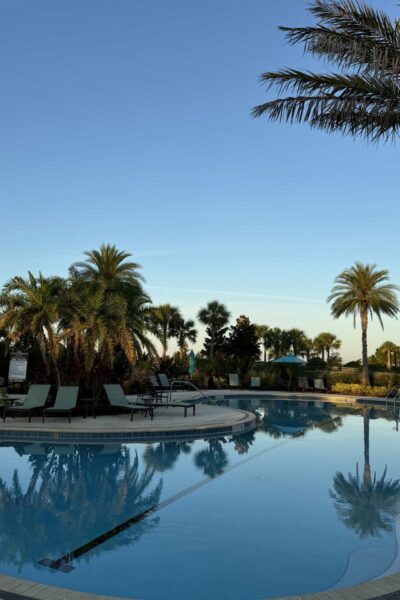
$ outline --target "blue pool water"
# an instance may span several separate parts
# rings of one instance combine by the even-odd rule
[[[231,400],[231,405],[258,413],[258,431],[233,438],[142,444],[82,445],[58,445],[3,442],[0,447],[0,572],[81,591],[154,600],[218,599],[251,600],[346,587],[399,570],[397,536],[400,493],[399,433],[392,413],[351,414],[334,406],[249,399]]]

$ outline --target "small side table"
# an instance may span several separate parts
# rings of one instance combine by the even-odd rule
[[[95,399],[93,398],[80,398],[80,403],[84,406],[85,410],[83,417],[83,418],[87,418],[89,415],[89,410],[91,410],[92,417],[96,419],[95,408]]]

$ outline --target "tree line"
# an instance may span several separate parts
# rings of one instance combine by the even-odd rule
[[[99,390],[104,382],[118,377],[130,379],[133,366],[146,361],[152,368],[167,359],[170,339],[176,338],[179,360],[184,360],[188,353],[189,343],[196,343],[198,332],[194,321],[184,319],[179,308],[169,304],[154,306],[143,286],[144,280],[138,263],[132,261],[129,253],[118,250],[114,245],[102,245],[100,249],[86,252],[86,260],[74,263],[69,270],[68,277],[33,275],[30,271],[27,277],[16,276],[4,285],[0,295],[0,338],[7,350],[29,350],[31,356],[39,355],[47,378],[53,378],[58,384],[76,382]],[[251,323],[246,315],[239,316],[234,324],[229,326],[231,315],[225,304],[213,299],[197,313],[198,321],[205,326],[206,335],[200,356],[209,361],[205,365],[210,371],[229,372],[232,368],[241,373],[246,373],[262,353],[264,362],[291,352],[310,361],[317,356],[331,366],[340,364],[338,353],[342,343],[333,333],[323,332],[311,340],[301,329],[284,329]],[[369,384],[368,367],[367,330],[369,320],[375,314],[382,325],[382,315],[396,316],[398,312],[397,286],[387,283],[389,272],[356,262],[353,267],[342,272],[336,279],[328,300],[331,304],[331,313],[336,318],[343,316],[360,317],[362,337],[362,382]],[[154,337],[159,340],[162,350],[158,353],[153,341]],[[383,351],[394,353],[393,347],[387,347]]]

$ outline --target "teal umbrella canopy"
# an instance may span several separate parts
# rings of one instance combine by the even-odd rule
[[[189,373],[192,374],[196,371],[196,357],[192,349],[189,354]]]
[[[304,360],[296,356],[292,355],[287,355],[280,357],[272,361],[271,360],[272,364],[293,365],[295,365],[300,366],[308,364]]]

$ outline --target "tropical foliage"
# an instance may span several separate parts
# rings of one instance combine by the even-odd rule
[[[265,116],[272,121],[304,122],[322,130],[360,136],[372,141],[397,137],[400,124],[400,88],[399,84],[400,54],[399,21],[390,19],[386,14],[354,0],[314,0],[309,9],[317,21],[315,25],[304,27],[281,27],[289,44],[301,44],[305,52],[336,66],[336,72],[331,71],[319,73],[291,68],[263,73],[261,80],[268,88],[275,87],[279,97],[255,107],[252,114],[256,117]]]

